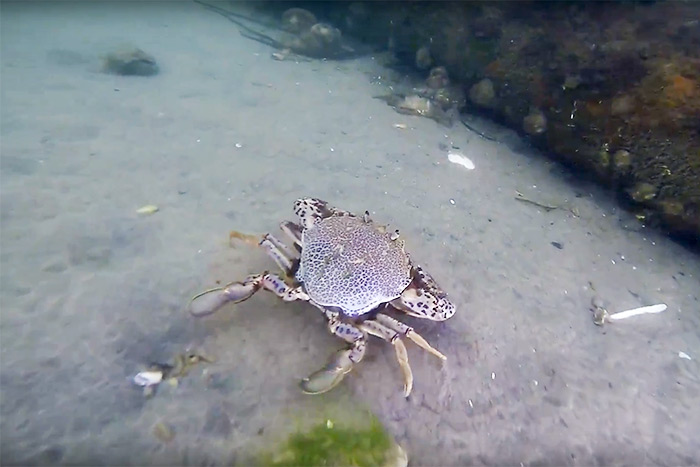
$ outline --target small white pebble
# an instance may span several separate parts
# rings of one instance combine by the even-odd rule
[[[330,149],[331,152],[334,152],[334,148],[332,146]]]
[[[450,204],[455,205],[455,203],[456,203],[454,199],[451,199],[449,200]]]
[[[237,148],[242,148],[242,144],[240,143],[236,143],[235,146]]]
[[[537,386],[538,386],[538,381],[537,380],[533,380],[534,385]]]
[[[494,380],[495,380],[495,372],[492,372],[491,375],[491,379]]]
[[[468,400],[468,401],[470,408],[473,408],[474,407],[473,403],[471,399]]]
[[[693,360],[692,359],[687,353],[680,351],[679,350],[678,356],[683,359],[689,360]]]
[[[134,384],[139,386],[146,387],[156,385],[162,381],[163,375],[162,371],[144,371],[135,375],[133,379]]]

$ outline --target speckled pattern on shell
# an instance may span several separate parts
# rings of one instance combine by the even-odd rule
[[[303,231],[303,247],[300,266],[297,277],[304,285],[305,290],[316,303],[329,307],[333,306],[341,308],[344,314],[351,317],[358,316],[371,310],[377,306],[397,298],[411,282],[411,269],[408,255],[403,251],[403,241],[391,241],[390,234],[380,231],[374,223],[365,223],[362,218],[351,216],[332,216],[315,222],[311,228]]]

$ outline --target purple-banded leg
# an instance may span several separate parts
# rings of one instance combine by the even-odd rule
[[[287,276],[289,276],[293,268],[293,261],[298,260],[298,256],[291,251],[287,246],[274,236],[268,233],[264,235],[260,243],[267,253]]]
[[[408,338],[425,350],[443,360],[447,360],[447,357],[433,347],[411,327],[399,321],[394,318],[379,312],[374,319],[388,328],[391,329]]]
[[[189,310],[192,315],[199,317],[208,315],[218,311],[221,307],[230,302],[237,303],[245,301],[262,288],[274,293],[285,301],[303,300],[308,301],[310,297],[299,287],[289,287],[280,276],[266,273],[247,276],[242,282],[233,282],[223,287],[211,289],[196,295],[190,302]]]
[[[342,339],[351,344],[350,348],[337,351],[325,366],[302,380],[300,385],[302,390],[308,394],[320,394],[329,391],[339,384],[348,373],[352,370],[353,366],[361,361],[365,352],[367,337],[365,333],[357,327],[353,325],[335,320],[331,320],[328,325],[331,332]]]

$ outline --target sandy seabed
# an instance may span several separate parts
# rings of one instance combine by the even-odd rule
[[[272,61],[268,46],[241,37],[233,24],[198,5],[184,2],[1,3],[1,287],[0,452],[2,465],[23,464],[232,464],[285,424],[286,413],[311,410],[316,401],[363,404],[371,408],[406,449],[412,465],[697,465],[700,461],[700,264],[698,258],[618,209],[607,194],[557,167],[506,130],[491,127],[497,141],[486,140],[459,124],[449,129],[427,119],[399,115],[374,96],[387,91],[375,78],[385,72],[372,56],[341,62]],[[188,298],[203,289],[275,266],[261,251],[227,244],[230,228],[249,233],[276,232],[279,221],[293,218],[292,201],[303,196],[318,196],[346,210],[364,212],[400,230],[415,260],[431,272],[458,306],[458,314],[443,324],[404,318],[448,357],[446,365],[408,343],[416,384],[409,400],[402,397],[402,378],[391,346],[373,338],[365,359],[336,390],[314,399],[299,393],[298,380],[321,366],[342,343],[327,332],[321,314],[304,303],[285,304],[266,293],[201,321],[186,314]],[[149,400],[129,380],[149,360],[165,361],[188,348],[203,349],[217,361],[194,369],[176,388],[165,387]],[[119,77],[98,72],[99,54],[126,42],[156,56],[162,72],[154,77]],[[595,327],[588,304],[595,294],[607,300],[611,312],[666,302],[668,311]],[[573,208],[548,211],[514,199],[516,190],[536,199]],[[446,145],[472,159],[472,172],[447,161]],[[176,437],[165,444],[151,433],[155,423],[166,422]],[[143,217],[135,211],[146,203],[159,205],[159,212]]]

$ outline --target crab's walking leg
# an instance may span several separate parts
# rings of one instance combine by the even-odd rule
[[[413,383],[413,377],[411,368],[408,359],[408,355],[405,346],[398,333],[394,330],[374,320],[368,320],[363,322],[359,326],[367,333],[383,339],[390,343],[394,346],[396,357],[402,371],[404,378],[404,396],[408,397],[412,391]]]
[[[241,282],[233,282],[223,287],[208,290],[197,295],[191,300],[189,310],[192,315],[199,317],[208,315],[213,313],[229,302],[239,303],[248,299],[261,288],[273,292],[285,301],[303,300],[308,301],[310,297],[299,288],[289,287],[278,275],[264,273],[249,276]]]
[[[265,234],[260,244],[266,251],[269,256],[273,259],[286,275],[289,275],[293,269],[293,262],[299,258],[285,245],[279,240],[270,234]]]
[[[367,336],[363,331],[352,325],[335,320],[331,320],[328,325],[332,333],[350,343],[351,347],[337,352],[324,367],[303,379],[300,385],[303,391],[308,394],[320,394],[329,391],[340,383],[346,374],[350,372],[355,364],[361,361],[365,353]]]
[[[380,313],[379,312],[375,318],[376,321],[393,330],[407,337],[419,346],[425,350],[443,360],[447,360],[447,357],[433,347],[411,327],[387,315]]]

